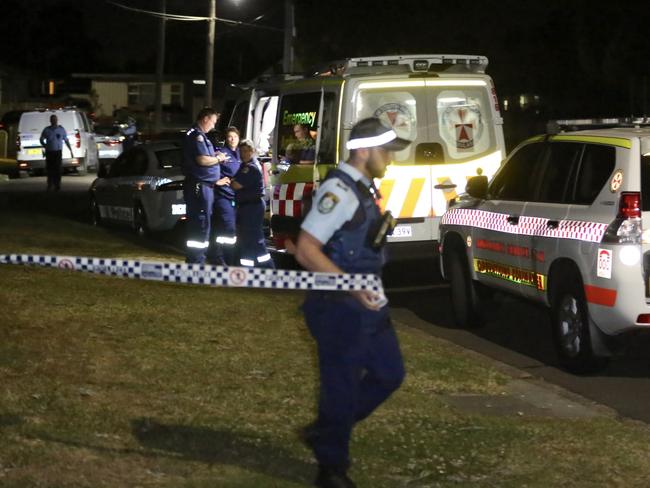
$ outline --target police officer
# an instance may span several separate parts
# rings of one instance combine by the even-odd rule
[[[54,113],[50,117],[50,126],[45,127],[42,132],[40,138],[41,145],[45,147],[46,170],[47,176],[47,191],[53,190],[57,191],[60,190],[60,186],[62,170],[62,150],[64,142],[69,150],[72,158],[73,155],[71,146],[68,139],[66,130],[58,124],[58,118]]]
[[[264,186],[263,177],[260,166],[255,157],[255,147],[251,140],[243,140],[239,146],[242,163],[239,170],[230,184],[236,190],[235,195],[237,206],[238,244],[241,265],[269,268],[274,268],[274,264],[265,244],[263,225],[265,208],[264,197]]]
[[[209,260],[219,265],[235,265],[236,225],[235,190],[229,185],[217,186],[215,191],[214,214],[214,240],[208,256]],[[223,154],[227,158],[220,164],[221,175],[232,179],[239,169],[241,164],[239,145],[240,132],[236,127],[227,127],[224,147],[217,149],[217,154]]]
[[[315,486],[327,488],[347,488],[356,486],[347,475],[349,464],[349,442],[353,426],[368,416],[400,386],[405,373],[397,339],[390,321],[385,297],[369,290],[350,292],[309,292],[303,306],[307,325],[317,344],[320,374],[320,394],[317,420],[302,430],[303,439],[312,449],[320,467]],[[403,149],[411,142],[398,138],[393,130],[384,126],[376,117],[360,120],[352,129],[346,147],[349,151],[349,158],[328,174],[315,195],[313,206],[303,222],[296,248],[296,259],[307,270],[320,272],[380,274],[384,261],[384,254],[381,248],[392,219],[389,213],[382,215],[377,203],[378,195],[372,179],[382,177],[392,157],[391,152]]]
[[[214,128],[218,118],[217,112],[210,108],[204,108],[198,112],[196,123],[186,134],[184,141],[183,154],[183,172],[185,176],[183,191],[186,205],[187,224],[186,263],[204,263],[209,245],[210,228],[214,199],[214,187],[230,184],[228,177],[221,178],[219,163],[225,160],[225,155],[215,153],[214,147],[207,137],[207,133]]]

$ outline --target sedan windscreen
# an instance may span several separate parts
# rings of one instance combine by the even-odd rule
[[[171,149],[156,151],[154,152],[158,161],[159,168],[164,169],[181,168],[182,162],[182,154],[179,148]]]

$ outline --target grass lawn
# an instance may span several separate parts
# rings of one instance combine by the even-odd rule
[[[297,441],[294,430],[313,418],[317,384],[315,351],[300,314],[301,293],[293,292],[223,289],[130,280],[50,269],[0,265],[0,487],[296,487],[309,485],[316,471],[310,452]],[[646,454],[650,435],[645,427],[608,417],[580,420],[469,415],[451,408],[441,399],[440,394],[501,394],[508,379],[485,362],[413,328],[398,328],[409,376],[401,389],[368,420],[356,428],[351,452],[355,461],[350,475],[363,487],[537,487],[650,486],[650,467]],[[135,246],[107,231],[52,217],[34,216],[26,219],[0,212],[0,252],[129,257],[164,259],[173,257]]]

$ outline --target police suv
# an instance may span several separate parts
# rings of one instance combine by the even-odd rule
[[[276,247],[281,250],[285,238],[296,237],[302,219],[309,209],[313,193],[328,171],[347,158],[345,142],[353,125],[363,118],[375,116],[394,129],[399,137],[413,141],[409,147],[397,153],[384,178],[377,182],[381,195],[382,211],[389,210],[397,220],[397,226],[389,239],[389,254],[409,257],[437,252],[438,222],[449,201],[457,196],[454,188],[434,189],[439,184],[464,184],[469,176],[480,174],[491,176],[498,168],[505,154],[502,120],[492,79],[485,72],[489,60],[481,55],[400,55],[354,58],[328,63],[307,76],[285,76],[262,80],[246,88],[237,101],[230,122],[256,144],[258,155],[271,161],[270,195],[271,229]],[[308,128],[314,147],[312,161],[293,162],[289,154],[297,143],[295,131],[297,125]]]
[[[626,333],[650,329],[650,130],[631,120],[612,119],[593,121],[597,128],[535,137],[519,145],[489,183],[484,175],[468,180],[465,194],[451,203],[440,222],[442,274],[451,282],[452,306],[456,320],[461,327],[481,325],[487,291],[499,289],[550,306],[554,336],[561,361],[570,371],[583,372],[602,367]]]

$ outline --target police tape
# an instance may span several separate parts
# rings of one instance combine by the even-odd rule
[[[383,295],[383,285],[380,277],[373,274],[340,274],[291,270],[217,266],[209,265],[101,258],[93,257],[59,256],[12,254],[0,254],[0,264],[32,265],[65,269],[103,275],[117,276],[126,278],[223,287],[306,290],[339,291],[370,290]]]

